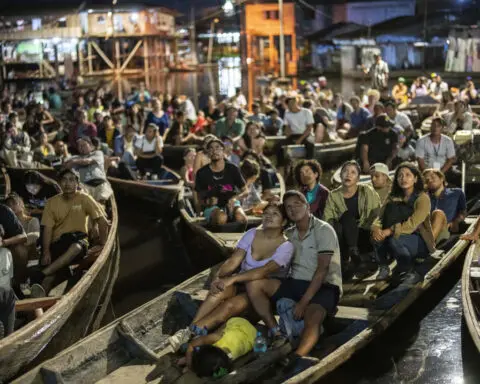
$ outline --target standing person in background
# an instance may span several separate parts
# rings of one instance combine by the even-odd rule
[[[329,190],[321,184],[322,170],[321,165],[315,160],[300,160],[295,167],[294,171],[296,182],[300,187],[301,191],[305,196],[310,206],[310,212],[317,218],[322,219],[327,199],[329,194]]]
[[[381,90],[388,87],[389,71],[388,64],[382,60],[382,56],[379,54],[374,54],[374,62],[370,68],[364,70],[366,74],[370,74],[372,87],[374,89]]]

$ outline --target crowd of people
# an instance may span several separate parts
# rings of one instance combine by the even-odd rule
[[[298,90],[268,87],[266,94],[247,111],[247,100],[239,89],[233,97],[218,103],[212,96],[203,110],[197,110],[187,97],[152,94],[142,84],[121,103],[102,87],[74,95],[74,102],[68,109],[54,88],[44,95],[43,104],[34,98],[23,100],[16,95],[3,94],[0,118],[0,157],[7,166],[33,167],[58,166],[58,186],[37,172],[26,172],[23,186],[0,206],[1,256],[14,258],[14,288],[23,288],[29,279],[32,296],[45,296],[70,265],[98,253],[107,240],[106,204],[113,192],[106,176],[113,175],[147,182],[162,178],[165,145],[185,145],[181,177],[192,190],[195,210],[214,229],[231,222],[246,224],[251,213],[262,213],[262,225],[245,232],[232,255],[217,271],[208,295],[188,328],[180,330],[169,339],[175,351],[186,344],[186,357],[180,362],[200,375],[220,377],[231,369],[232,361],[252,350],[257,334],[253,319],[261,319],[267,327],[270,342],[275,347],[296,339],[296,349],[284,360],[285,369],[295,369],[319,342],[325,317],[334,315],[342,293],[342,282],[373,272],[378,280],[390,279],[397,284],[414,284],[422,279],[416,263],[429,258],[452,233],[460,233],[467,211],[464,191],[446,186],[458,177],[453,167],[456,160],[455,146],[451,137],[458,129],[473,129],[473,117],[468,108],[478,97],[470,78],[451,108],[445,98],[451,91],[438,74],[430,83],[418,78],[409,90],[402,77],[389,93],[384,89],[388,81],[388,68],[379,56],[371,72],[373,89],[347,98],[332,92],[324,76],[313,83],[303,83]],[[315,159],[315,144],[358,137],[355,159],[345,162],[340,168],[340,186],[330,191],[322,182],[323,167]],[[398,109],[400,105],[421,97],[432,97],[444,108],[432,119],[430,134],[418,138],[409,116]],[[297,189],[287,191],[281,199],[273,193],[286,161],[282,146],[290,144],[305,145],[306,157],[292,167]],[[0,293],[0,321],[6,334],[12,332],[12,292],[2,286]],[[267,136],[285,136],[271,152],[277,161],[270,160],[265,152]],[[28,260],[38,256],[41,266],[32,272],[27,270]],[[480,225],[464,239],[478,240]],[[23,126],[14,108],[26,111]],[[360,183],[361,174],[370,174],[371,183]],[[60,109],[66,114],[63,122],[54,113]]]

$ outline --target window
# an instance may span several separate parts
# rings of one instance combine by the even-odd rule
[[[67,27],[67,23],[66,18],[61,18],[59,19],[58,19],[57,23],[57,27],[59,28],[63,28]]]
[[[278,20],[279,18],[279,11],[277,10],[272,10],[268,11],[264,11],[264,18],[268,20]]]
[[[32,21],[32,30],[35,31],[41,29],[42,23],[40,18],[33,18]]]

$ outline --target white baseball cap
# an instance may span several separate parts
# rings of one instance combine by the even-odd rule
[[[387,175],[388,178],[390,178],[389,174],[389,170],[387,165],[383,163],[374,163],[370,168],[370,172],[379,172],[384,174]]]

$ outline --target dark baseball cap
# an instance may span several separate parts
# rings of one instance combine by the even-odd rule
[[[394,126],[394,122],[385,114],[380,114],[382,115],[377,116],[375,120],[375,126],[383,128],[391,128]]]

